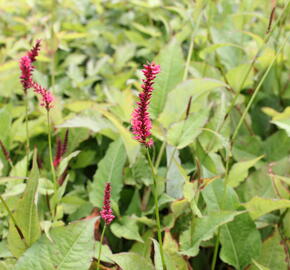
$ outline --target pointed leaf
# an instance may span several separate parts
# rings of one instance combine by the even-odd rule
[[[281,238],[278,231],[276,229],[273,235],[266,239],[263,243],[261,252],[260,256],[256,260],[255,266],[251,266],[250,270],[255,270],[260,269],[264,270],[268,269],[272,269],[287,270],[287,253],[286,255],[284,248],[282,243],[281,245]],[[261,264],[264,268],[258,268]]]
[[[70,270],[89,269],[94,252],[94,224],[97,219],[90,219],[73,223],[65,227],[58,227],[51,230],[50,233],[51,241],[44,235],[29,249],[24,254],[18,261],[14,269],[15,270],[25,270],[29,269],[38,270]]]
[[[265,214],[273,211],[279,209],[286,208],[290,208],[290,200],[282,199],[274,199],[257,197],[255,196],[248,202],[244,204],[252,218],[256,219]]]
[[[252,160],[240,162],[234,164],[229,173],[228,180],[228,185],[230,185],[232,187],[237,187],[248,175],[248,170],[256,164],[263,156],[261,156],[257,158]]]
[[[150,106],[150,112],[152,117],[156,118],[163,110],[167,96],[167,95],[176,85],[182,81],[183,74],[184,68],[184,61],[181,47],[179,43],[174,39],[163,49],[158,57],[157,62],[161,67],[161,72],[157,76],[155,85]]]
[[[220,233],[220,240],[222,248],[221,247],[220,257],[223,261],[233,266],[238,270],[241,270],[251,263],[251,261],[259,256],[261,248],[261,238],[260,234],[255,225],[255,224],[247,213],[243,214],[235,217],[234,221],[222,226]]]
[[[91,191],[89,194],[91,202],[98,207],[102,207],[103,203],[104,189],[106,182],[110,182],[112,187],[112,199],[116,202],[118,202],[123,185],[123,180],[122,173],[124,165],[126,161],[126,154],[124,146],[122,141],[123,140],[119,139],[111,143],[103,159],[99,162],[97,171],[94,177],[94,181],[91,187]]]
[[[208,216],[204,216],[201,218],[194,218],[190,229],[184,232],[181,236],[181,254],[189,256],[196,256],[199,251],[200,242],[208,240],[213,237],[214,234],[220,226],[233,220],[235,216],[236,216],[242,213],[240,212],[223,211],[225,212],[217,212],[212,214]]]
[[[18,257],[39,238],[41,233],[39,220],[38,216],[37,201],[37,192],[39,177],[39,171],[37,165],[37,154],[35,150],[34,154],[32,171],[29,176],[25,190],[23,196],[19,201],[15,210],[14,217],[16,221],[18,226],[23,234],[25,241],[21,239],[15,227],[11,221],[10,222],[8,237],[8,244],[10,250],[14,256]]]

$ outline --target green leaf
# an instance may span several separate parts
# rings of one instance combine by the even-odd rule
[[[153,239],[152,239],[154,247],[154,265],[156,270],[163,270],[162,261],[160,251],[160,246],[157,240]]]
[[[129,160],[131,165],[135,162],[138,152],[139,154],[140,145],[137,141],[133,139],[133,134],[130,133],[114,115],[110,113],[105,110],[99,108],[98,110],[106,117],[110,120],[117,129],[122,139],[125,146],[128,157]]]
[[[270,269],[264,266],[263,266],[257,262],[253,259],[252,261],[254,266],[255,265],[256,266],[255,269],[262,270],[270,270]],[[250,269],[252,269],[251,267]]]
[[[261,269],[263,270],[270,269],[288,270],[287,263],[287,255],[284,248],[283,243],[280,241],[282,240],[278,230],[276,229],[272,235],[264,241],[262,247],[260,256],[256,259],[257,264],[254,262],[255,266],[251,266],[250,270],[254,270]],[[261,265],[265,268],[259,268],[258,264],[259,265]]]
[[[256,259],[257,264],[255,263],[254,262],[255,266],[250,267],[250,270],[255,270],[260,269],[265,270],[270,269],[268,270],[277,269],[282,270],[286,270],[288,269],[287,264],[287,255],[285,252],[283,244],[281,242],[281,238],[277,229],[276,229],[272,235],[263,242],[260,256]],[[259,268],[258,265],[263,265],[264,268]]]
[[[139,229],[137,223],[133,218],[127,216],[123,216],[125,217],[119,218],[113,223],[111,224],[110,228],[113,234],[120,238],[122,237],[123,238],[131,240],[135,240],[143,243],[144,242],[142,238],[139,233]]]
[[[200,51],[199,56],[203,59],[204,59],[208,56],[206,55],[212,53],[215,51],[219,48],[226,47],[235,47],[240,49],[244,49],[242,47],[232,43],[218,43],[216,44],[210,45],[208,46],[204,49]]]
[[[229,173],[228,178],[228,185],[230,185],[232,187],[237,187],[248,175],[248,170],[256,164],[263,156],[261,156],[257,158],[252,160],[240,162],[234,164]]]
[[[163,126],[167,128],[173,123],[181,120],[183,115],[187,109],[187,105],[189,101],[190,97],[192,97],[191,102],[191,112],[197,112],[205,106],[200,100],[202,98],[206,96],[209,92],[211,90],[215,88],[226,86],[223,82],[211,79],[191,79],[183,82],[177,85],[168,95],[163,112],[160,115],[158,119]]]
[[[207,206],[207,210],[209,213],[218,211],[223,210],[235,210],[240,206],[239,199],[236,193],[233,188],[227,186],[225,190],[223,181],[221,179],[217,179],[206,186],[206,188],[202,191],[202,195],[205,201]]]
[[[256,228],[255,224],[247,213],[245,213],[235,217],[234,221],[222,226],[220,232],[220,240],[222,248],[221,247],[220,257],[223,261],[233,266],[238,270],[241,270],[251,263],[252,259],[256,258],[260,255],[261,245],[261,239],[259,231]]]
[[[204,216],[201,218],[194,218],[192,222],[191,227],[181,235],[181,254],[188,256],[196,256],[199,251],[200,242],[208,240],[212,238],[214,234],[220,226],[229,222],[233,220],[235,216],[241,214],[241,212],[222,211],[220,212],[213,213],[208,216]]]
[[[253,83],[254,73],[251,67],[251,64],[243,64],[229,70],[226,75],[228,82],[230,85],[235,91],[236,92],[240,92],[242,89],[239,87],[243,86],[243,88],[246,88],[252,85]],[[245,76],[248,74],[247,78],[247,79],[244,84],[245,85],[241,85],[241,78],[245,78]],[[249,74],[248,73],[248,71],[251,70]]]
[[[177,242],[172,236],[170,232],[171,231],[166,231],[164,236],[163,245],[164,252],[165,258],[166,269],[169,270],[184,270],[188,269],[187,261],[183,257],[182,255],[178,253],[179,248],[179,244]]]
[[[183,186],[187,178],[188,178],[186,173],[184,169],[182,168],[181,163],[179,156],[179,151],[175,148],[169,145],[166,148],[167,163],[168,169],[166,177],[166,193],[170,196],[176,199],[179,199],[183,197]]]
[[[123,185],[123,180],[122,173],[124,165],[126,161],[126,154],[124,146],[122,141],[123,140],[119,139],[111,143],[103,159],[99,162],[97,171],[94,176],[94,180],[91,186],[91,190],[89,194],[91,202],[98,207],[102,207],[103,202],[104,190],[106,182],[110,182],[112,187],[112,199],[116,202],[118,202]]]
[[[196,138],[202,131],[201,129],[207,121],[209,110],[208,108],[207,108],[197,113],[193,113],[189,115],[189,117],[185,120],[183,120],[173,124],[169,129],[167,135],[167,139],[169,144],[175,146],[179,149],[181,149],[192,143]]]
[[[18,261],[14,269],[15,270],[25,270],[29,269],[40,270],[56,270],[54,269],[63,270],[70,270],[89,269],[94,252],[94,225],[97,219],[90,219],[73,223],[65,227],[61,227],[53,228],[50,232],[51,241],[44,235],[29,249],[28,249]]]
[[[130,253],[124,253],[126,252],[122,253],[119,253],[112,256],[111,259],[121,267],[121,269],[126,270],[132,270],[132,265],[134,268],[135,269],[150,270],[154,270],[154,268],[150,260],[148,258],[147,260],[138,254],[129,252]]]
[[[277,199],[263,198],[255,196],[251,200],[244,204],[252,218],[256,219],[265,214],[273,211],[279,209],[286,208],[290,208],[290,200],[282,199]]]
[[[150,113],[153,118],[157,118],[157,117],[163,110],[168,93],[179,83],[182,81],[183,74],[184,68],[184,62],[182,50],[180,45],[174,38],[166,47],[161,50],[161,52],[156,61],[157,64],[160,64],[161,68],[161,72],[157,75],[151,102],[150,105]]]
[[[37,205],[37,192],[39,177],[39,172],[37,164],[37,153],[35,150],[33,161],[33,166],[22,198],[18,202],[14,213],[14,217],[17,223],[17,226],[20,228],[25,240],[21,239],[16,229],[11,220],[10,221],[9,231],[8,236],[8,246],[12,254],[16,257],[18,257],[39,238],[41,234]]]

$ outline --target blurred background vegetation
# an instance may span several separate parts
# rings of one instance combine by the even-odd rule
[[[183,190],[196,189],[189,180],[202,178],[209,182],[224,175],[227,159],[231,152],[230,166],[235,162],[258,159],[247,168],[240,182],[248,176],[247,182],[233,184],[241,202],[246,202],[255,196],[290,199],[285,180],[277,179],[280,191],[275,190],[269,172],[269,163],[274,174],[289,178],[290,129],[289,38],[289,1],[261,0],[181,0],[177,1],[165,0],[0,0],[0,138],[11,153],[16,168],[10,170],[9,165],[1,152],[0,171],[3,176],[17,176],[25,175],[25,136],[23,92],[19,80],[20,74],[18,60],[38,39],[42,39],[42,48],[36,64],[35,79],[53,92],[56,97],[55,106],[51,112],[54,129],[54,142],[57,136],[63,137],[67,127],[70,131],[68,153],[73,153],[60,170],[59,177],[68,163],[69,184],[58,210],[58,220],[71,221],[88,216],[94,207],[101,207],[104,181],[113,180],[113,208],[118,217],[108,237],[112,250],[116,252],[132,250],[145,256],[151,256],[139,243],[142,236],[146,246],[151,246],[152,208],[153,202],[150,198],[150,185],[152,181],[147,163],[138,144],[133,141],[129,132],[131,115],[142,78],[140,70],[143,64],[153,60],[160,64],[163,72],[157,82],[151,105],[155,146],[152,152],[156,164],[159,168],[161,201],[164,226],[177,240],[190,224],[190,219],[197,214],[196,205],[205,212],[209,210],[205,194],[190,210],[187,203],[195,196]],[[45,208],[45,194],[52,192],[52,187],[45,169],[49,170],[46,134],[46,117],[34,94],[30,91],[29,114],[29,126],[32,146],[37,146],[39,154],[39,164],[43,166],[40,187],[40,205]],[[215,242],[207,241],[198,257],[188,260],[171,250],[179,263],[178,269],[189,269],[188,263],[197,269],[207,269],[212,253],[207,247],[212,247]],[[0,183],[0,190],[10,205],[22,194],[25,184],[16,180],[9,181],[3,177]],[[279,213],[259,222],[263,241],[269,236],[280,221]],[[257,86],[259,92],[247,114],[234,142],[230,139]],[[0,233],[4,240],[7,234],[7,221],[0,223]],[[5,240],[1,243],[0,256],[5,257]],[[287,269],[286,263],[279,261],[281,266],[268,269]],[[243,261],[240,269],[251,263],[250,257]],[[276,58],[266,78],[262,76]],[[290,224],[289,211],[285,216],[285,224]],[[167,249],[175,241],[168,236]],[[224,256],[224,261],[237,267],[230,259]],[[285,226],[286,236],[290,237],[289,226]],[[129,241],[119,241],[116,237],[123,237]],[[130,233],[124,229],[129,226]]]

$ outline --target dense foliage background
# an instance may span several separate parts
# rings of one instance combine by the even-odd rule
[[[57,171],[57,178],[68,176],[59,193],[55,196],[49,168],[46,116],[33,91],[29,91],[29,126],[32,164],[32,151],[36,146],[40,177],[36,176],[38,188],[31,195],[31,205],[37,202],[42,238],[39,230],[28,249],[22,248],[8,228],[8,219],[6,210],[0,204],[0,269],[89,269],[92,249],[97,255],[98,245],[93,249],[92,223],[77,223],[64,227],[67,223],[91,216],[98,216],[103,203],[104,182],[112,183],[112,205],[116,217],[107,231],[102,255],[103,269],[161,269],[157,243],[154,239],[155,227],[151,186],[152,178],[143,147],[133,140],[130,130],[130,120],[142,79],[141,69],[143,64],[152,60],[161,65],[161,73],[157,78],[150,108],[153,125],[154,147],[150,150],[158,173],[159,200],[168,270],[210,269],[215,250],[218,254],[216,269],[256,269],[289,270],[290,205],[289,194],[290,175],[289,158],[290,148],[289,19],[289,1],[261,0],[182,0],[178,1],[162,0],[143,1],[139,0],[0,0],[0,139],[9,151],[14,165],[13,170],[1,151],[0,156],[0,193],[15,213],[28,211],[20,200],[26,187],[25,129],[23,91],[19,81],[20,74],[18,60],[38,39],[42,39],[42,48],[36,64],[34,79],[51,90],[56,97],[51,114],[53,125],[53,146],[55,150],[57,137],[63,139],[66,129],[69,129],[68,150]],[[52,255],[50,238],[70,244],[58,246],[61,256]],[[58,205],[55,220],[50,220],[47,199]],[[99,239],[101,225],[97,221],[94,236]]]

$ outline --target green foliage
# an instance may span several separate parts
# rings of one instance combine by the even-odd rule
[[[93,232],[95,219],[91,219],[89,220],[76,222],[64,227],[55,228],[50,231],[49,238],[44,235],[29,249],[28,249],[18,261],[15,266],[14,270],[29,269],[45,269],[49,270],[56,269],[88,269],[90,265],[94,249],[94,243]]]
[[[140,93],[143,76],[141,70],[144,64],[154,61],[162,67],[156,78],[149,107],[154,145],[149,150],[157,180],[157,191],[166,270],[235,269],[287,270],[290,266],[288,240],[290,236],[290,181],[289,158],[290,150],[289,19],[290,1],[266,1],[190,0],[171,1],[167,0],[117,0],[113,1],[87,0],[46,1],[0,0],[0,139],[5,149],[0,148],[0,269],[63,269],[96,270],[98,251],[101,246],[101,270],[163,269],[157,234],[154,200],[153,178],[144,147],[134,140],[131,130],[131,117]],[[51,169],[47,137],[48,133],[46,113],[31,88],[25,96],[20,81],[19,59],[30,49],[37,39],[41,39],[42,46],[33,71],[33,79],[51,91],[55,97],[54,106],[50,111],[53,159],[58,151],[57,140],[64,141],[65,131],[69,130],[68,143],[60,163],[56,168],[56,184]],[[105,182],[111,182],[111,204],[115,218],[106,228],[103,244],[99,239],[105,224],[100,215],[103,206]],[[26,143],[26,99],[28,112],[29,152]]]

